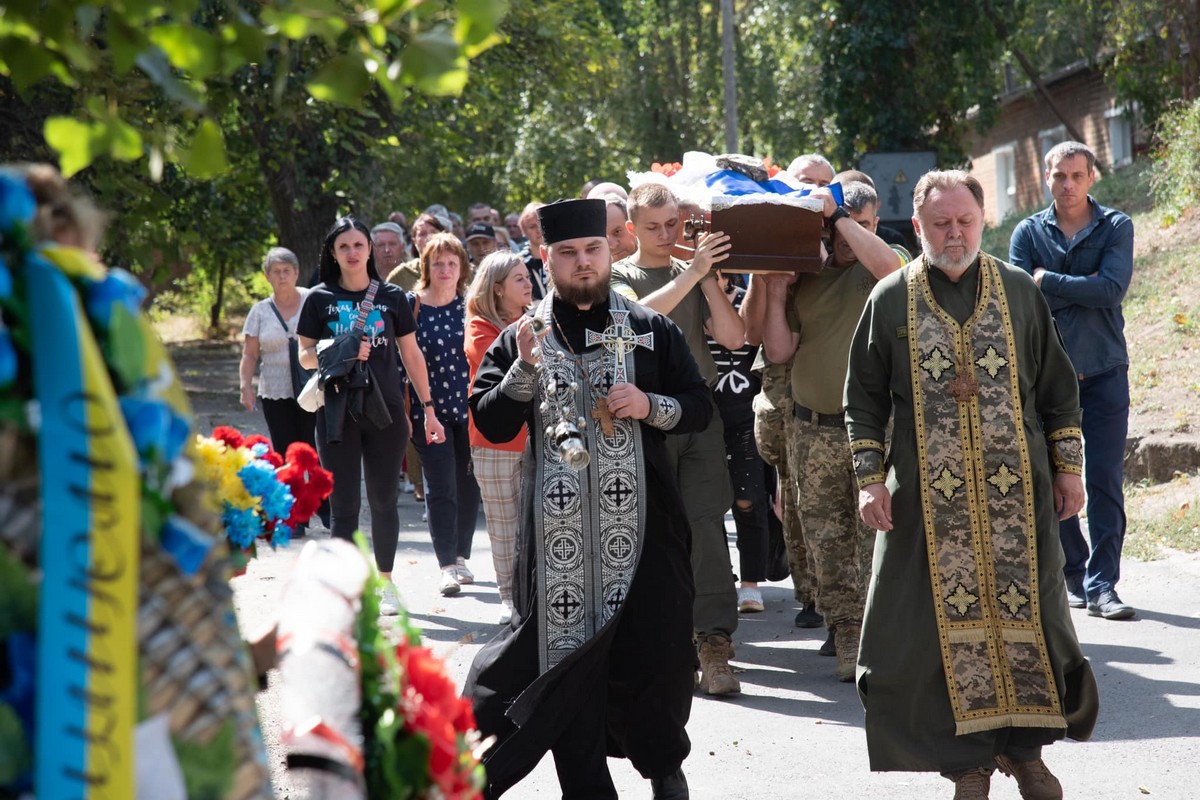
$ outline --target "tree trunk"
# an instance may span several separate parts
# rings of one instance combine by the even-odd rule
[[[984,13],[992,23],[1001,39],[1010,47],[1011,51],[1049,109],[1062,123],[1072,140],[1083,143],[1085,141],[1082,135],[1069,120],[1054,100],[1037,70],[1025,55],[1010,39],[1007,26],[993,8],[990,2],[984,1],[983,6]]]
[[[216,280],[214,300],[210,308],[209,319],[209,330],[211,335],[216,335],[219,331],[222,312],[225,281],[228,270],[227,263],[222,259],[216,271]]]
[[[319,259],[325,233],[335,220],[339,207],[339,200],[334,194],[321,191],[322,175],[311,173],[327,172],[328,166],[316,167],[307,174],[303,172],[303,156],[291,154],[308,153],[307,160],[314,160],[316,154],[329,154],[320,134],[301,119],[291,120],[290,132],[294,147],[290,153],[260,138],[258,152],[261,169],[278,229],[280,245],[294,251],[300,263],[300,285],[311,286],[318,282]]]

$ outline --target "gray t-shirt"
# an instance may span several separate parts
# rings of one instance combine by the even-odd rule
[[[718,379],[718,371],[708,346],[704,325],[710,315],[708,303],[700,287],[696,284],[667,316],[679,326],[683,333],[702,375],[709,386],[713,387]],[[645,268],[635,263],[631,257],[614,263],[612,267],[612,289],[633,300],[637,301],[657,291],[687,269],[687,263],[673,258],[670,267],[656,268]]]
[[[261,369],[258,384],[257,396],[268,399],[293,399],[293,393],[287,343],[289,338],[295,337],[299,317],[309,290],[301,287],[296,287],[301,296],[301,301],[295,314],[286,319],[287,332],[281,325],[272,307],[270,298],[260,301],[253,306],[248,314],[242,331],[243,335],[257,337],[259,344]]]

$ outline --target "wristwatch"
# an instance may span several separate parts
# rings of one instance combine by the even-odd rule
[[[850,216],[843,206],[838,206],[832,214],[826,219],[825,224],[831,229],[835,229],[837,221],[843,218],[849,218]]]
[[[421,403],[422,408],[430,408],[434,406],[434,401],[431,399]]]

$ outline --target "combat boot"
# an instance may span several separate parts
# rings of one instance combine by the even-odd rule
[[[723,634],[708,634],[700,639],[699,654],[701,673],[699,687],[707,694],[716,696],[740,693],[740,684],[728,663],[735,653],[731,639]]]
[[[1040,758],[1030,761],[1016,761],[1005,755],[999,755],[994,759],[1003,774],[1015,777],[1023,800],[1062,800],[1063,792],[1060,782],[1049,770]]]
[[[952,780],[955,785],[955,792],[953,800],[988,800],[990,789],[990,782],[993,769],[981,767],[950,774],[943,773],[944,776]]]
[[[837,662],[836,673],[838,680],[842,682],[850,682],[854,680],[858,654],[861,625],[839,624],[834,632]]]

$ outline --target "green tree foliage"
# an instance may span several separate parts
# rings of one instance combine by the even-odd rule
[[[1100,67],[1120,100],[1138,105],[1141,120],[1151,128],[1176,100],[1193,101],[1200,90],[1200,3],[1195,0],[1019,0],[1011,4],[993,3],[999,9],[1008,8],[1007,15],[1013,24],[1013,45],[1022,48],[1045,74],[1080,60]]]
[[[307,94],[314,99],[357,108],[374,89],[398,107],[412,87],[432,95],[460,92],[467,79],[467,60],[497,42],[495,30],[504,6],[492,0],[462,0],[458,3],[392,0],[344,5],[333,0],[273,1],[242,3],[213,0],[137,0],[108,4],[68,0],[19,0],[7,3],[0,19],[0,75],[8,76],[19,93],[47,78],[82,91],[77,114],[46,120],[46,140],[59,154],[64,174],[74,174],[100,157],[131,161],[147,157],[154,175],[167,160],[182,164],[194,177],[211,177],[227,167],[221,117],[224,90],[237,83],[246,70],[263,70],[273,76],[270,92],[277,101],[288,91],[294,49],[303,48],[311,61],[302,76]],[[160,120],[161,125],[140,125],[130,119],[140,102],[152,94],[164,97],[184,116]]]
[[[246,276],[273,235],[297,252],[306,271],[315,266],[321,235],[336,214],[354,207],[346,201],[364,181],[378,182],[376,166],[363,157],[385,136],[392,117],[414,96],[454,94],[467,83],[467,62],[501,40],[495,30],[505,6],[502,0],[335,2],[331,0],[269,0],[242,4],[217,0],[167,0],[98,4],[69,0],[17,1],[0,10],[0,109],[22,123],[0,124],[4,159],[44,158],[47,149],[32,140],[30,120],[39,120],[43,137],[65,173],[79,175],[121,225],[104,254],[110,260],[162,280],[198,272],[206,278],[213,327],[220,320],[226,279]]]
[[[835,154],[846,163],[868,151],[934,149],[942,164],[955,164],[964,161],[966,139],[972,128],[985,129],[994,119],[1000,85],[1001,44],[994,30],[981,16],[974,4],[948,0],[827,0],[820,4],[820,17],[816,30],[823,71],[822,100],[836,121]],[[973,119],[966,113],[973,108],[979,109]]]

